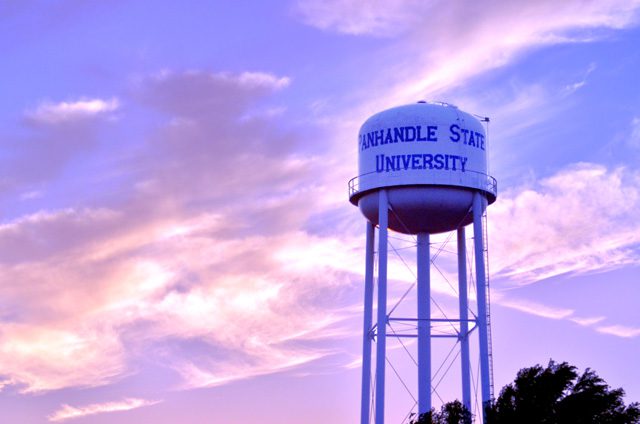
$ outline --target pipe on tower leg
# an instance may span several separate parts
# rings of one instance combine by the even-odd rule
[[[461,346],[461,367],[462,389],[462,404],[471,412],[471,389],[470,366],[469,338],[468,335],[468,300],[467,279],[466,256],[466,249],[465,228],[460,226],[457,230],[458,279],[460,325],[459,339]]]
[[[473,197],[473,216],[475,259],[478,314],[477,321],[479,336],[480,365],[481,379],[482,408],[483,422],[486,423],[486,408],[491,401],[490,383],[489,350],[487,319],[487,314],[486,275],[485,264],[482,215],[486,206],[486,199],[482,196],[480,192],[476,191]]]
[[[372,342],[371,332],[373,316],[373,275],[375,232],[375,225],[367,220],[366,227],[366,243],[365,266],[364,314],[363,327],[363,343],[362,366],[362,383],[361,406],[361,424],[369,424],[371,398],[371,340]]]
[[[376,371],[375,424],[384,424],[385,371],[386,351],[387,300],[387,247],[388,225],[388,199],[386,190],[383,189],[379,191],[379,207],[378,216],[379,228],[378,261],[378,294],[377,327],[376,366]]]
[[[418,313],[418,387],[419,415],[427,413],[431,410],[431,326],[430,320],[431,316],[430,311],[430,256],[429,233],[422,232],[417,234],[417,299],[418,303],[417,307]]]

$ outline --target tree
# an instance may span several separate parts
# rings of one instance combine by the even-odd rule
[[[574,367],[565,362],[557,364],[551,360],[546,368],[538,365],[520,370],[514,382],[504,387],[499,396],[486,410],[487,424],[640,424],[640,404],[633,402],[626,407],[623,400],[624,392],[621,388],[612,389],[594,371],[587,369],[580,376]],[[438,413],[432,409],[413,420],[409,424],[471,424],[472,414],[457,400],[443,405]]]
[[[640,424],[640,407],[637,402],[626,406],[623,401],[624,391],[620,389],[611,389],[594,371],[587,369],[581,376],[576,372],[576,368],[565,362],[558,364],[551,360],[546,368],[538,365],[520,370],[514,382],[504,387],[499,396],[487,409],[487,424],[505,424],[509,423],[536,424]]]
[[[472,416],[469,410],[459,401],[455,400],[456,401],[445,403],[437,413],[433,408],[430,412],[421,414],[417,420],[412,420],[409,424],[471,424],[472,420]]]

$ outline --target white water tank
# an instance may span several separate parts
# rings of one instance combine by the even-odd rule
[[[367,219],[378,224],[378,195],[380,189],[386,189],[391,210],[389,217],[389,228],[402,233],[415,234],[420,232],[435,233],[451,231],[472,221],[471,208],[473,193],[480,190],[490,204],[496,200],[497,192],[496,180],[487,174],[487,140],[484,127],[478,119],[452,105],[441,103],[418,102],[413,104],[392,108],[373,115],[362,126],[358,135],[359,175],[349,182],[349,194],[351,203],[358,206]]]

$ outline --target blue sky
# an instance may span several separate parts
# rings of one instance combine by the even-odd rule
[[[386,108],[423,99],[450,102],[469,112],[489,117],[489,162],[499,186],[499,200],[488,209],[495,384],[498,389],[513,379],[518,369],[553,359],[595,369],[612,386],[625,388],[629,401],[640,400],[639,371],[633,365],[639,351],[640,204],[640,25],[639,1],[489,2],[309,0],[256,2],[172,1],[0,0],[0,132],[2,172],[0,179],[0,407],[10,423],[248,422],[352,423],[359,410],[364,220],[347,199],[347,181],[357,173],[357,130],[368,116]],[[399,423],[413,405],[411,398],[391,375],[388,419]],[[392,296],[399,296],[414,278],[396,258],[390,265]],[[433,297],[448,310],[457,302],[444,280],[435,280]],[[438,391],[444,401],[459,397],[455,366]],[[409,382],[415,370],[398,346],[389,355]],[[452,264],[443,254],[442,270]],[[414,263],[409,248],[404,260]]]

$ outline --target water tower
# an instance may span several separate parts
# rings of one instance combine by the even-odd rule
[[[486,206],[496,201],[497,191],[496,180],[487,174],[487,140],[485,130],[480,120],[450,104],[419,102],[386,110],[370,117],[362,126],[358,135],[359,175],[349,182],[350,202],[358,207],[367,220],[366,241],[361,424],[369,424],[372,398],[374,403],[375,424],[384,424],[386,343],[388,323],[396,319],[415,322],[417,330],[411,337],[417,338],[418,392],[418,414],[431,410],[431,387],[432,381],[431,356],[432,326],[436,320],[431,315],[430,234],[457,231],[457,249],[459,308],[459,318],[448,320],[456,322],[458,330],[455,336],[460,343],[462,402],[471,411],[471,389],[469,341],[470,325],[478,332],[482,405],[492,398],[490,335],[488,312],[485,236],[483,221]],[[389,230],[417,236],[417,317],[391,317],[387,308],[387,247]],[[473,223],[477,310],[475,317],[469,317],[468,309],[466,267],[465,226]],[[375,226],[378,230],[377,322],[373,320]],[[371,393],[372,341],[376,341],[375,394]]]

